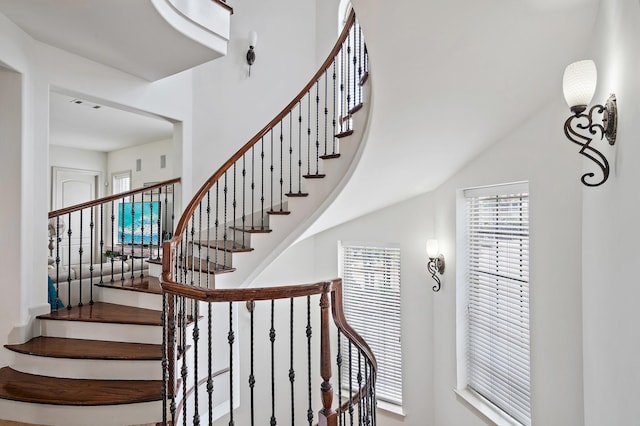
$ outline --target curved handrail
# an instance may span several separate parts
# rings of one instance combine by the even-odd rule
[[[49,219],[55,217],[71,213],[88,208],[95,207],[108,202],[119,200],[125,197],[136,195],[181,182],[181,178],[178,177],[149,186],[132,190],[130,191],[107,196],[93,200],[49,212],[48,217]]]
[[[355,21],[355,12],[352,10],[336,43],[319,69],[293,100],[288,105],[283,108],[281,112],[253,137],[219,168],[200,188],[186,207],[176,227],[174,235],[171,241],[165,242],[165,246],[168,249],[175,247],[181,241],[183,233],[187,228],[190,219],[201,202],[205,197],[207,193],[224,174],[226,172],[263,137],[292,110],[297,103],[303,99],[306,94],[313,86],[316,82],[329,68],[335,57],[339,52],[343,43],[347,38],[351,27]]]
[[[255,288],[233,289],[212,289],[171,282],[162,282],[163,293],[171,295],[209,303],[216,302],[247,302],[286,299],[317,295],[326,295],[331,292],[331,306],[332,316],[335,324],[340,331],[363,355],[371,364],[373,371],[377,373],[377,362],[371,349],[364,339],[349,325],[344,315],[342,299],[342,279],[337,278],[330,281],[326,281],[310,284],[291,285]],[[348,409],[349,403],[356,404],[368,395],[371,383],[365,383],[356,392],[349,396],[346,402],[337,408],[336,412],[341,413]]]

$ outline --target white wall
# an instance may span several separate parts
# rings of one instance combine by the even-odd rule
[[[618,100],[618,138],[614,148],[601,143],[612,167],[609,181],[597,188],[584,188],[583,193],[584,202],[583,217],[583,263],[585,424],[593,426],[607,424],[637,424],[640,417],[640,399],[638,355],[640,351],[640,311],[637,305],[640,294],[637,277],[640,254],[638,239],[637,213],[640,203],[638,195],[640,147],[637,136],[640,126],[640,82],[639,78],[640,58],[637,42],[640,36],[640,4],[634,0],[611,0],[601,2],[594,40],[593,58],[598,68],[598,89],[592,103],[604,103],[610,93],[615,93]],[[585,161],[585,169],[590,165]]]
[[[198,188],[208,178],[234,153],[279,113],[309,80],[317,69],[316,48],[316,5],[324,2],[289,0],[279,0],[272,2],[251,0],[235,3],[232,19],[231,36],[226,57],[210,62],[194,69],[194,145],[193,171],[195,184]],[[256,59],[249,78],[245,56],[248,49],[248,33],[252,30],[257,31]],[[329,30],[335,33],[335,25]],[[334,34],[333,42],[338,38]],[[322,7],[330,8],[331,4]]]
[[[34,41],[4,16],[0,14],[0,63],[15,70],[22,78],[8,77],[12,82],[5,98],[14,100],[11,111],[3,110],[3,117],[15,120],[15,127],[8,127],[12,133],[3,143],[2,163],[6,163],[7,182],[18,186],[19,192],[15,188],[7,194],[8,199],[19,197],[19,215],[3,221],[2,233],[19,229],[19,245],[12,242],[17,258],[11,260],[11,269],[16,275],[7,281],[4,291],[20,294],[20,298],[6,298],[0,313],[0,324],[14,330],[10,333],[0,332],[0,345],[12,341],[22,341],[30,335],[30,319],[48,308],[46,301],[46,267],[43,261],[47,257],[46,216],[49,206],[50,175],[48,147],[49,119],[49,93],[52,88],[103,102],[108,105],[145,111],[180,122],[178,140],[185,153],[183,160],[188,165],[191,158],[191,74],[187,72],[152,83],[147,82],[69,53]],[[190,168],[181,166],[186,189],[191,189]],[[8,363],[6,350],[0,350],[0,366]],[[6,306],[17,306],[14,311]]]
[[[163,140],[110,152],[106,155],[108,163],[106,179],[110,187],[112,183],[111,179],[112,173],[127,171],[131,171],[131,189],[140,188],[144,183],[151,182],[158,182],[174,178],[179,176],[174,173],[173,166],[173,140]],[[160,159],[161,155],[166,155],[166,168],[161,168]],[[141,159],[141,170],[136,172],[136,160]],[[111,195],[111,189],[107,192]]]

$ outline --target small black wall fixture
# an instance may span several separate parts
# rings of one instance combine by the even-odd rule
[[[249,33],[249,49],[246,54],[246,59],[249,66],[249,78],[251,71],[251,67],[255,61],[256,56],[255,53],[255,47],[257,43],[257,34],[254,30]]]
[[[615,145],[617,130],[617,104],[615,95],[611,94],[605,105],[593,105],[585,115],[585,112],[594,95],[597,81],[597,72],[595,64],[592,60],[583,60],[571,64],[565,69],[563,80],[563,90],[565,98],[573,115],[566,120],[564,127],[565,134],[569,140],[581,146],[579,153],[593,161],[601,170],[601,178],[594,181],[595,173],[588,172],[581,176],[581,180],[584,185],[591,187],[602,185],[609,177],[610,169],[608,160],[600,151],[589,144],[599,135],[600,141],[606,137],[610,145]],[[600,123],[594,123],[594,116],[599,116]]]
[[[439,253],[438,241],[434,239],[428,239],[426,246],[427,255],[429,259],[427,266],[428,271],[436,283],[432,288],[433,292],[438,292],[441,287],[441,283],[440,278],[436,275],[438,274],[442,275],[444,273],[445,265],[444,256]]]

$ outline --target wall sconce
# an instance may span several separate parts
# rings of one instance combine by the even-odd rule
[[[246,59],[249,66],[249,78],[250,76],[251,66],[252,66],[255,60],[255,51],[254,49],[257,43],[257,34],[254,30],[249,33],[249,49],[246,54]]]
[[[617,105],[615,95],[611,94],[604,105],[595,105],[590,108],[588,114],[584,113],[592,99],[595,92],[597,80],[597,72],[595,64],[592,60],[583,60],[571,64],[566,67],[563,78],[563,90],[565,98],[573,115],[566,120],[564,127],[565,134],[569,140],[581,146],[579,153],[593,161],[602,170],[602,179],[594,182],[588,182],[587,179],[592,179],[596,174],[592,172],[585,173],[581,178],[582,184],[592,187],[602,185],[608,178],[610,169],[606,157],[599,151],[590,145],[592,140],[599,135],[601,140],[606,137],[610,145],[614,145],[616,140],[617,118]],[[593,114],[600,115],[601,124],[593,124]]]
[[[428,239],[426,245],[427,255],[429,259],[427,266],[428,271],[436,282],[436,284],[431,289],[435,292],[439,291],[441,286],[441,282],[437,274],[438,272],[441,276],[443,274],[445,267],[445,263],[443,255],[439,253],[438,241],[434,239]]]

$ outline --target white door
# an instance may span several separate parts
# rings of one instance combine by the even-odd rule
[[[92,200],[98,198],[98,182],[101,172],[88,170],[53,167],[53,180],[52,208],[56,210]],[[61,217],[64,222],[66,230],[62,236],[59,255],[64,266],[80,263],[80,251],[82,247],[82,263],[89,263],[91,252],[91,209],[86,209],[81,212],[74,212],[70,218],[68,214]],[[98,218],[94,216],[94,233],[98,228]],[[67,234],[71,229],[71,237]]]

